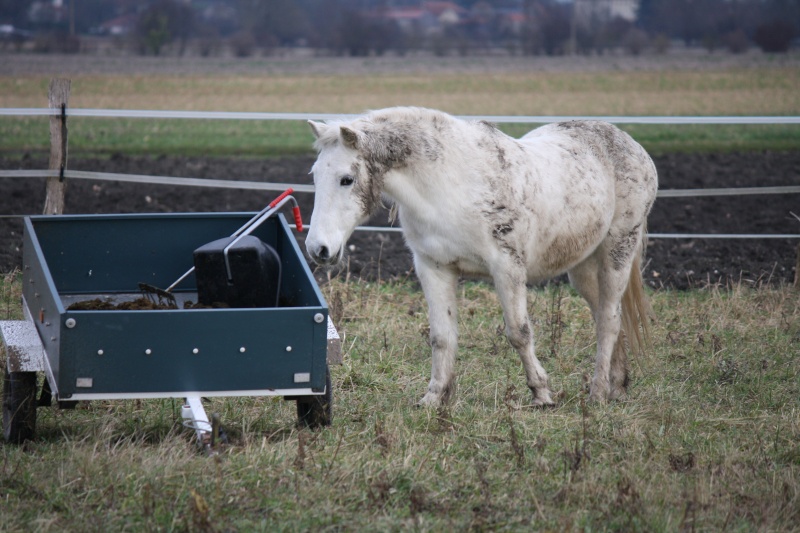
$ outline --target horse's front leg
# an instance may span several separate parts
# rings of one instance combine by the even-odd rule
[[[449,401],[454,388],[454,365],[458,343],[456,287],[458,275],[454,269],[440,266],[425,258],[417,255],[415,259],[415,267],[425,295],[429,310],[430,342],[432,350],[432,364],[431,377],[427,392],[418,405],[437,407]]]
[[[549,406],[554,405],[549,388],[547,373],[540,363],[535,354],[535,346],[533,333],[527,309],[527,297],[526,276],[523,268],[515,266],[510,268],[506,267],[493,275],[495,284],[503,309],[506,326],[506,335],[514,349],[518,352],[526,374],[527,384],[533,394],[533,406]]]

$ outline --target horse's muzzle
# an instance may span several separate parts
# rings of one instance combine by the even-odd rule
[[[338,263],[341,257],[341,250],[339,250],[332,256],[330,250],[325,244],[313,247],[307,247],[308,254],[314,262],[320,265],[330,265]]]

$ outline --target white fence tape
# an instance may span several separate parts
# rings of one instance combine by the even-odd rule
[[[291,188],[300,193],[314,193],[313,185],[303,184],[273,183],[178,177],[126,174],[65,170],[64,177],[70,179],[85,179],[169,185],[252,190],[281,191]],[[658,197],[728,196],[735,195],[785,194],[800,193],[800,186],[784,186],[782,187],[762,187],[703,189],[672,189],[658,191]],[[800,239],[800,234],[682,234],[650,233],[648,238],[659,239]],[[0,170],[0,178],[39,178],[60,176],[59,170]],[[356,229],[362,231],[393,233],[402,232],[401,228],[391,227],[361,226]],[[0,218],[16,218],[24,215],[11,215]]]
[[[313,185],[272,183],[249,181],[242,181],[180,177],[110,173],[83,171],[65,170],[63,174],[64,178],[98,180],[166,185],[253,190],[283,191],[291,187],[295,192],[310,193],[315,191]],[[59,170],[0,170],[0,178],[28,178],[59,177],[61,174]]]
[[[489,115],[458,115],[459,118],[470,120],[482,120],[495,123],[512,123],[539,124],[575,120],[599,120],[619,124],[672,124],[684,125],[717,124],[743,125],[800,124],[800,116],[511,116]],[[230,112],[157,110],[99,109],[67,108],[64,113],[68,117],[143,118],[174,119],[240,120],[335,120],[356,118],[354,114],[306,113]],[[60,116],[62,111],[56,108],[0,108],[0,116]]]
[[[695,197],[718,196],[756,195],[775,194],[785,194],[800,193],[800,185],[796,186],[751,187],[729,188],[688,189],[667,189],[658,191],[657,196],[661,198],[672,197]]]
[[[94,172],[86,171],[64,170],[64,178],[102,180],[167,185],[254,190],[283,191],[291,187],[295,192],[308,193],[314,192],[314,186],[309,184],[268,183],[264,182],[197,178]],[[696,197],[750,195],[785,194],[800,193],[800,185],[791,186],[724,188],[694,189],[667,189],[658,191],[658,197]],[[34,178],[57,177],[61,175],[59,170],[0,170],[0,178]]]

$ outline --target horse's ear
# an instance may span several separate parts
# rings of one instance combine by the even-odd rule
[[[354,150],[358,150],[359,146],[359,133],[351,128],[345,126],[341,126],[340,131],[343,142],[344,141],[345,145]]]
[[[319,139],[327,128],[328,127],[326,124],[309,120],[308,119],[308,123],[312,130],[312,132],[316,139]]]

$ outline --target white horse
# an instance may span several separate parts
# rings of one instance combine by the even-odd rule
[[[349,122],[327,123],[310,122],[319,155],[312,169],[316,195],[306,247],[311,258],[320,265],[340,262],[348,236],[380,206],[383,195],[396,205],[406,242],[413,253],[415,268],[429,307],[430,339],[433,357],[431,379],[420,405],[437,406],[448,401],[454,386],[454,365],[457,347],[457,281],[461,273],[492,277],[502,305],[507,337],[520,356],[535,406],[553,405],[547,374],[535,355],[533,333],[528,315],[526,285],[567,271],[572,284],[587,301],[595,319],[597,339],[596,366],[590,389],[590,399],[600,402],[621,397],[629,384],[623,330],[632,348],[639,348],[646,337],[649,307],[643,291],[640,264],[646,232],[646,219],[657,193],[657,172],[649,155],[630,136],[610,124],[592,121],[570,121],[543,126],[516,140],[486,122],[467,122],[438,111],[419,108],[390,108],[369,113]]]

